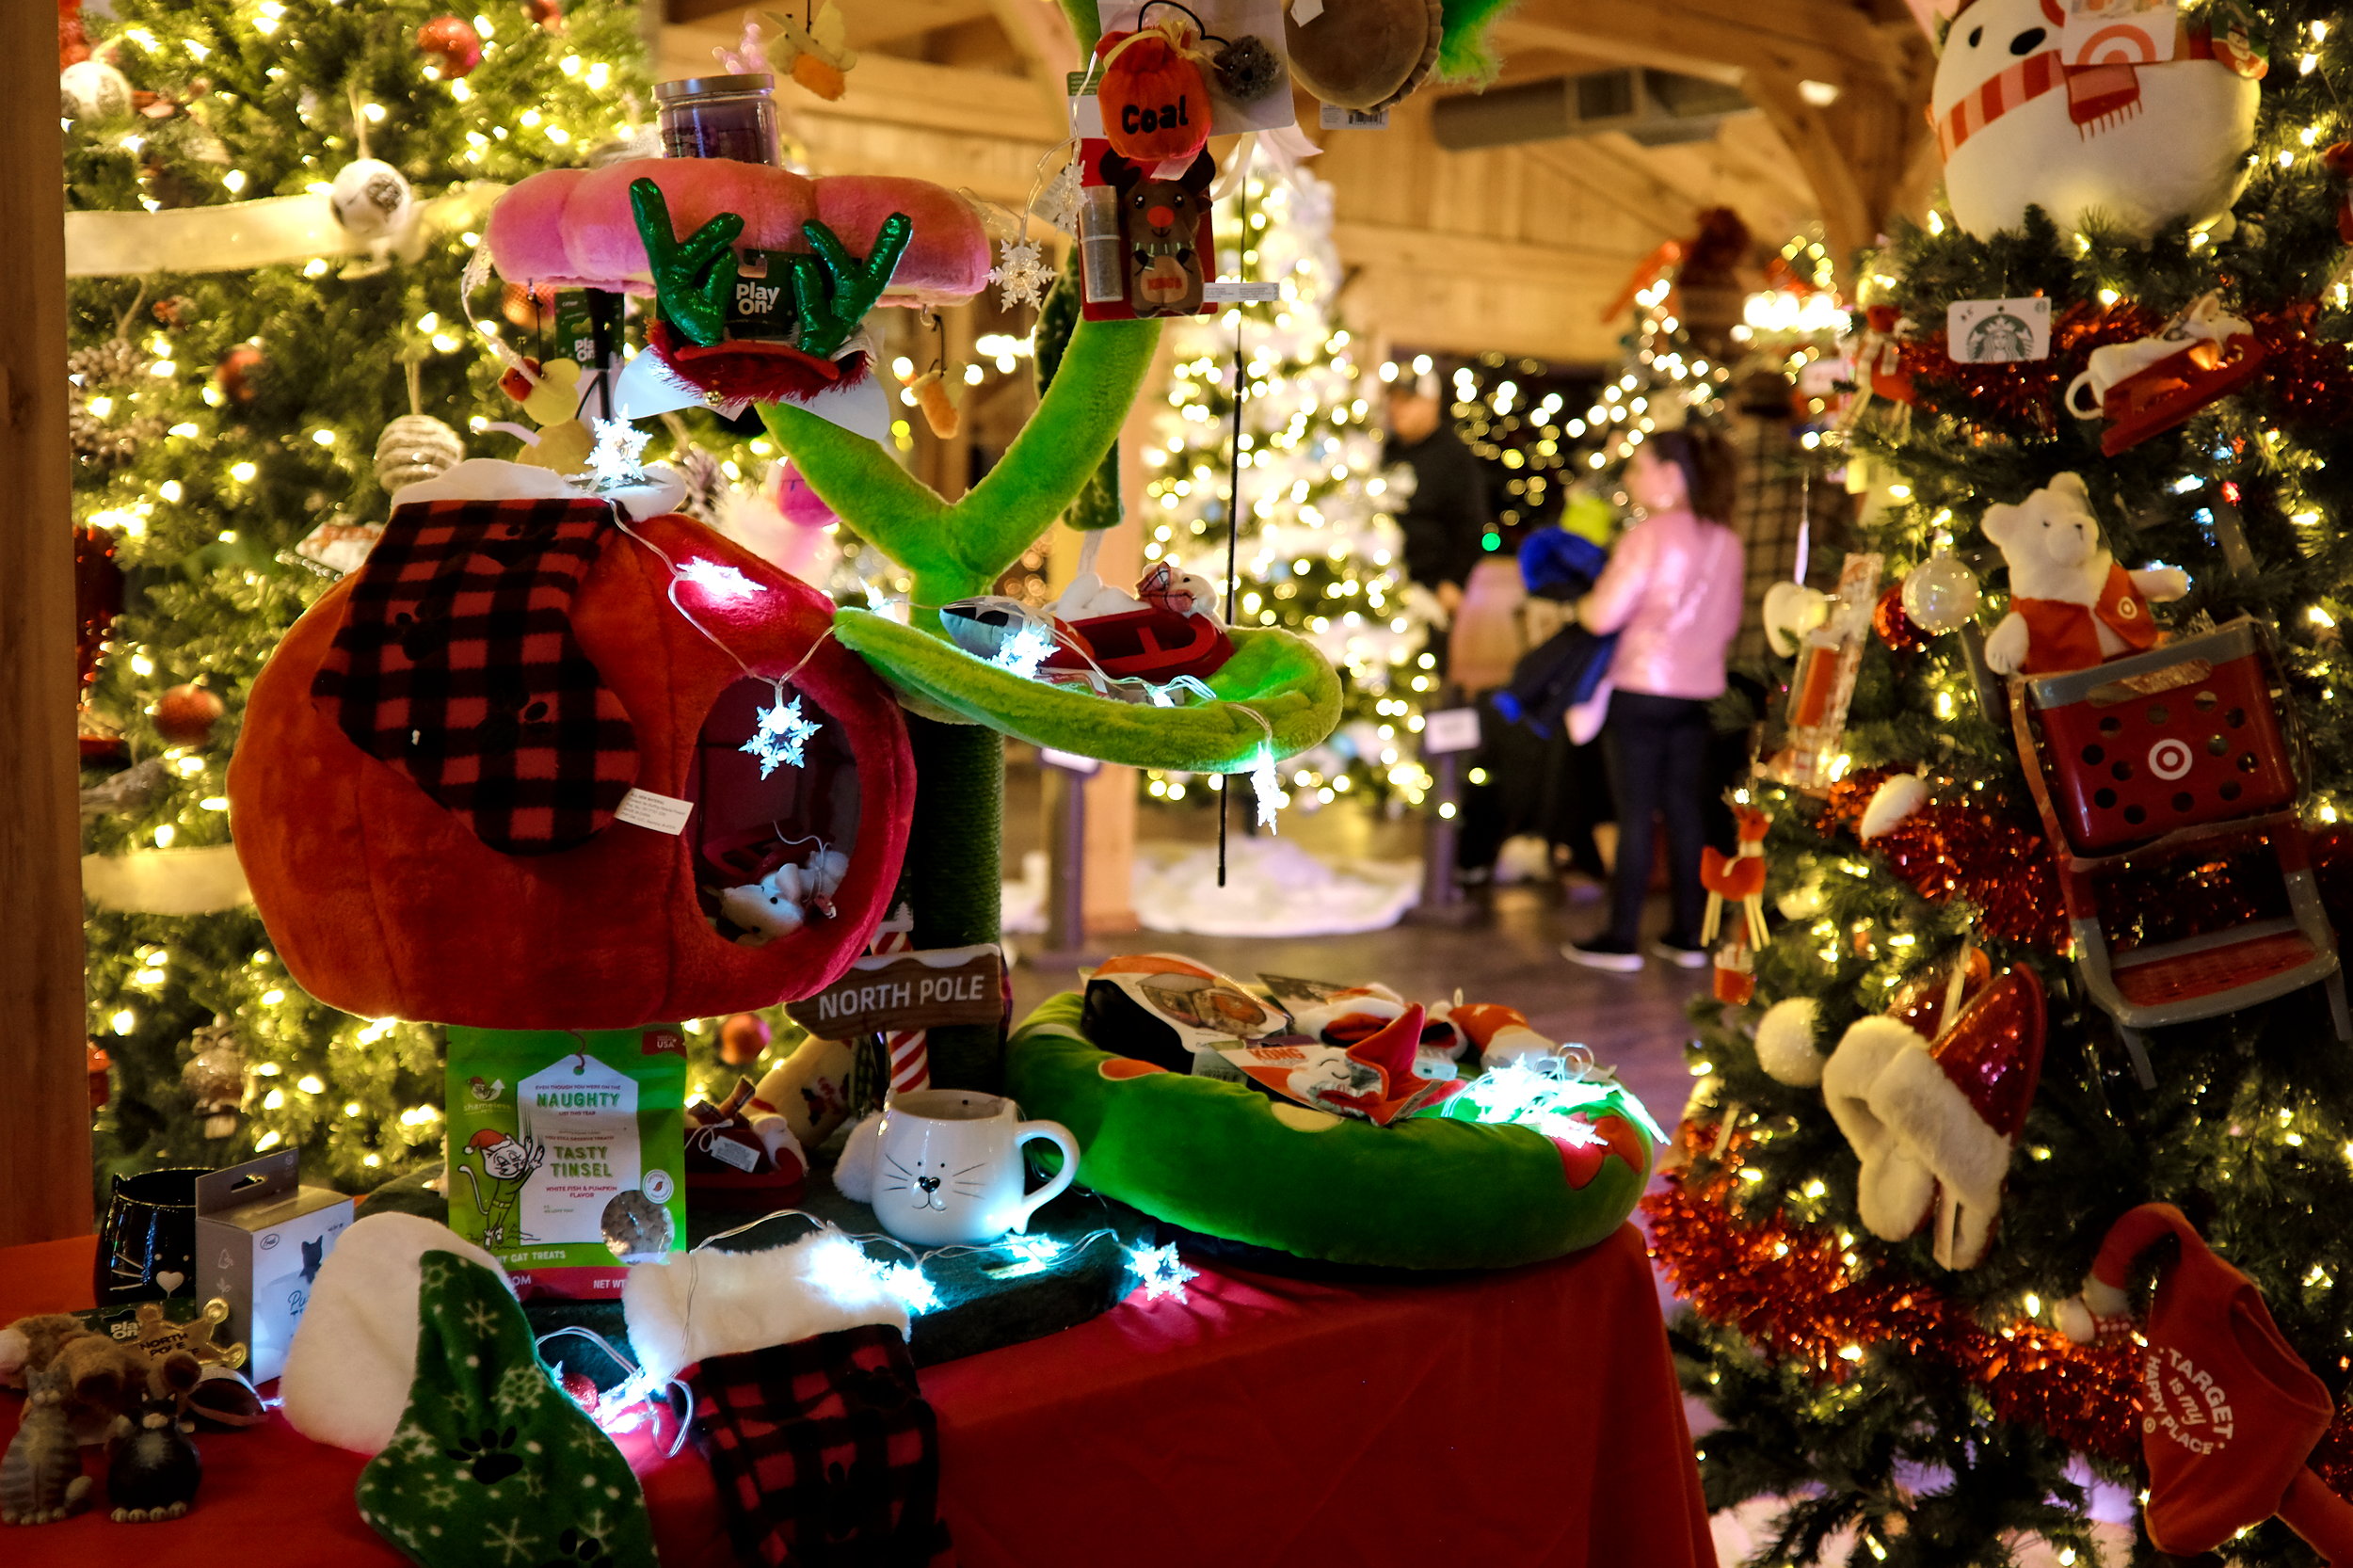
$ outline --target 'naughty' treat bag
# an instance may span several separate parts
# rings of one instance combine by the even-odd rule
[[[686,1068],[682,1036],[674,1026],[582,1032],[491,1031],[453,1026],[449,1032],[447,1107],[449,1129],[447,1189],[452,1228],[497,1256],[522,1291],[573,1297],[616,1297],[631,1265],[684,1249],[683,1116]]]

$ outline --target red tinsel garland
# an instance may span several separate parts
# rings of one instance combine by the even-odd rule
[[[1993,806],[1961,806],[1934,802],[1872,840],[1868,846],[1900,880],[1934,904],[1960,897],[1982,912],[1979,935],[1998,940],[2029,944],[2055,953],[2065,951],[2070,940],[2066,914],[2049,846],[2038,827],[2019,824]],[[1821,830],[1855,831],[1875,792],[1897,769],[1865,769],[1851,773],[1832,787]]]
[[[1850,1270],[1833,1235],[1790,1222],[1779,1212],[1762,1221],[1736,1217],[1730,1205],[1748,1136],[1737,1133],[1703,1176],[1688,1165],[1643,1199],[1653,1252],[1677,1293],[1707,1319],[1735,1329],[1766,1352],[1802,1360],[1824,1381],[1843,1384],[1862,1373],[1862,1364],[1840,1352],[1880,1345],[1897,1347],[1910,1358],[1948,1367],[1983,1391],[1997,1418],[2040,1429],[2076,1450],[2129,1464],[2139,1456],[2137,1345],[2127,1341],[2085,1347],[2027,1320],[1989,1328],[1972,1308],[1888,1263]],[[2313,1451],[2310,1466],[2340,1496],[2353,1495],[2353,1411],[2340,1405],[2333,1425]],[[1714,1149],[1719,1127],[1685,1122],[1677,1138],[1689,1157]]]
[[[1899,342],[1900,369],[1910,379],[1919,407],[1981,425],[2000,423],[2049,436],[2057,432],[2061,394],[2097,347],[2151,336],[2165,325],[2162,317],[2135,302],[2121,300],[2105,308],[2079,301],[2061,311],[2053,322],[2050,354],[2042,360],[1965,364],[1950,360],[1943,330]],[[2343,343],[2316,341],[2310,332],[2318,304],[2302,300],[2273,310],[2242,312],[2268,353],[2255,382],[2281,418],[2304,423],[2335,423],[2353,410],[2353,355]]]
[[[2133,1349],[2128,1345],[2079,1347],[2058,1333],[2024,1320],[1993,1330],[1979,1322],[1973,1309],[1885,1263],[1863,1272],[1849,1269],[1835,1238],[1775,1216],[1760,1223],[1737,1219],[1730,1208],[1744,1135],[1695,1183],[1689,1169],[1667,1176],[1665,1189],[1644,1197],[1654,1253],[1678,1294],[1710,1320],[1733,1327],[1764,1351],[1809,1362],[1825,1381],[1846,1382],[1862,1368],[1839,1353],[1849,1347],[1896,1346],[1908,1355],[1953,1368],[1984,1390],[1997,1417],[2038,1427],[2082,1451],[2128,1462],[2137,1451]],[[1713,1147],[1719,1128],[1686,1123],[1678,1131],[1685,1150],[1696,1154]]]

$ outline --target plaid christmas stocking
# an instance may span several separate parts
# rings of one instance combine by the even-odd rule
[[[492,1272],[448,1252],[424,1254],[416,1374],[407,1409],[389,1445],[362,1470],[356,1495],[362,1519],[424,1568],[652,1568],[656,1561],[651,1528],[637,1480],[617,1448],[555,1384],[537,1356],[530,1327],[519,1304]]]
[[[493,848],[514,855],[548,854],[582,843],[605,828],[639,772],[636,737],[628,714],[584,651],[571,629],[574,599],[614,526],[611,505],[593,500],[429,502],[398,507],[353,584],[331,650],[314,677],[312,697],[360,749],[402,771]]]
[[[869,1324],[748,1352],[708,1358],[690,1373],[696,1430],[704,1440],[741,1556],[774,1568],[947,1568],[955,1561],[946,1528],[936,1515],[937,1449],[934,1412],[920,1396],[904,1336],[894,1326]]]

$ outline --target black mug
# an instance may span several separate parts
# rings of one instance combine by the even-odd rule
[[[113,1177],[111,1194],[98,1238],[93,1284],[98,1305],[105,1306],[166,1297],[194,1290],[195,1187],[198,1177],[211,1173],[201,1168],[168,1168]]]

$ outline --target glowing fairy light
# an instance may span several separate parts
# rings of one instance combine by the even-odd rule
[[[738,750],[760,760],[761,779],[765,779],[781,765],[804,766],[806,743],[821,730],[823,725],[802,714],[800,696],[796,693],[790,702],[784,702],[780,684],[776,690],[776,700],[759,711],[753,734]]]
[[[1173,1295],[1180,1304],[1186,1301],[1185,1284],[1199,1275],[1180,1261],[1175,1243],[1155,1247],[1129,1247],[1128,1251],[1129,1267],[1141,1278],[1148,1302]]]
[[[992,661],[995,665],[1025,679],[1034,679],[1043,661],[1053,653],[1055,647],[1051,632],[1046,627],[1035,624],[1025,624],[1018,629],[1000,646]]]
[[[709,558],[694,557],[687,560],[677,571],[678,577],[697,588],[712,600],[722,602],[737,602],[749,600],[765,592],[765,587],[731,566]]]

